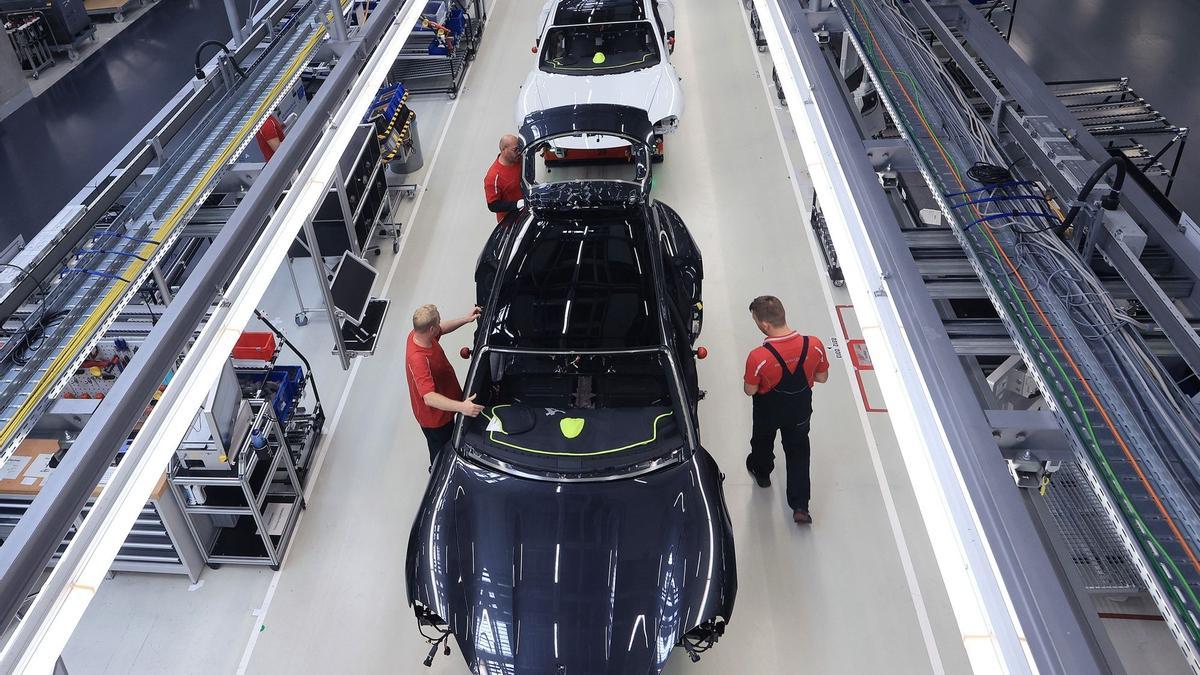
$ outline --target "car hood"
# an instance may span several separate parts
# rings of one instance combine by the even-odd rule
[[[617,75],[583,76],[546,73],[535,68],[528,77],[518,97],[516,109],[516,123],[519,128],[527,115],[534,111],[562,106],[604,103],[635,107],[646,111],[651,123],[657,124],[661,119],[682,114],[683,98],[678,79],[672,66],[665,64]]]
[[[732,538],[715,462],[702,450],[691,460],[634,479],[581,483],[560,483],[519,478],[474,465],[447,451],[437,464],[410,539],[407,571],[410,604],[417,601],[447,621],[469,666],[475,673],[516,672],[528,675],[658,674],[684,632],[713,617],[729,618],[737,590]]]

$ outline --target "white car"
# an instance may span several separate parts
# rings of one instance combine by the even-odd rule
[[[516,124],[519,129],[528,114],[535,111],[576,104],[616,104],[644,109],[654,125],[657,138],[656,159],[661,159],[662,146],[661,137],[677,129],[683,106],[683,98],[678,76],[669,59],[674,43],[674,0],[549,0],[541,11],[534,51],[538,55],[537,64],[524,83],[516,105]],[[606,137],[575,145],[564,139],[561,150],[603,151],[617,149],[615,138]]]

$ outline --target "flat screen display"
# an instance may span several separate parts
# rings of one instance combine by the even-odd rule
[[[370,297],[370,293],[377,276],[377,271],[365,260],[345,251],[337,268],[331,286],[331,292],[335,308],[343,312],[347,320],[357,325],[361,323]]]

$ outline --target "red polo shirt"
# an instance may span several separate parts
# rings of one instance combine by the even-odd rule
[[[744,380],[746,384],[757,385],[759,394],[764,394],[772,390],[782,380],[782,373],[778,359],[763,345],[751,351],[747,359]],[[786,363],[790,372],[794,372],[803,348],[804,336],[795,331],[788,335],[775,338],[767,338],[763,344],[770,343],[779,353]],[[809,335],[807,353],[805,357],[804,367],[810,388],[814,383],[816,374],[828,371],[829,365],[824,346],[818,338]]]
[[[423,347],[414,340],[414,334],[410,332],[407,339],[406,356],[406,372],[413,412],[419,425],[424,428],[438,428],[450,423],[453,419],[452,413],[433,408],[426,404],[423,397],[427,394],[435,391],[454,401],[462,400],[463,393],[454,370],[436,338],[430,347]]]
[[[256,141],[265,161],[269,161],[275,152],[268,143],[271,140],[278,140],[282,142],[286,136],[282,125],[275,115],[271,114],[267,118],[256,134]]]
[[[498,155],[486,174],[484,181],[485,200],[489,205],[496,201],[510,201],[515,202],[523,198],[521,187],[521,164],[503,165]],[[507,216],[508,212],[496,213],[498,224]]]

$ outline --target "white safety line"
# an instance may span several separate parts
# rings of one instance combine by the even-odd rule
[[[415,226],[422,203],[448,134],[452,122],[473,70],[469,68],[459,87],[459,93],[452,102],[442,130],[429,163],[424,180],[419,187],[418,194],[408,218],[408,225],[402,229],[397,251],[394,255],[382,288],[386,292],[390,289],[409,236]],[[336,409],[321,443],[313,468],[308,478],[308,486],[305,493],[306,501],[314,490],[330,444],[335,435],[363,360],[357,358],[351,368]],[[254,612],[257,619],[253,625],[236,672],[241,675],[246,673],[259,636],[264,629],[267,615],[291,550],[290,546],[281,561],[280,569],[274,572],[261,604]],[[307,511],[301,511],[294,529],[298,532]],[[487,10],[490,19],[495,4],[494,0]]]
[[[877,483],[883,500],[889,524],[901,563],[909,593],[913,603],[931,667],[936,675],[945,675],[945,670],[907,541],[900,522],[894,497],[882,464],[879,448],[871,428],[871,423],[864,406],[865,402],[860,400],[857,409]],[[737,0],[745,28],[745,33],[768,105],[795,199],[803,218],[807,221],[810,212],[803,195],[779,117],[780,106],[768,82],[768,77],[753,37],[747,12],[741,0]],[[802,226],[810,245],[810,254],[819,269],[825,265],[821,252],[821,245],[811,228]],[[829,280],[822,276],[820,285],[832,323],[839,324]],[[848,378],[853,377],[853,366],[848,358],[840,360]],[[861,393],[851,386],[851,393],[857,399],[861,399]]]

